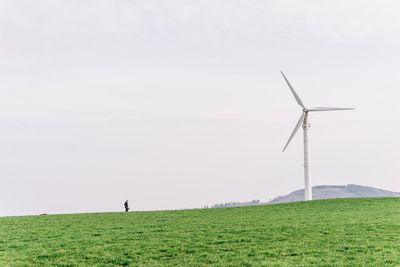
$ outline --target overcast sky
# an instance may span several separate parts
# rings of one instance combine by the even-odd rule
[[[0,215],[106,211],[122,211],[124,199],[129,199],[133,210],[195,208],[220,202],[258,200],[262,201],[303,188],[302,133],[296,136],[286,152],[281,151],[302,111],[278,71],[283,70],[307,106],[336,106],[355,107],[356,111],[310,114],[311,177],[314,185],[352,183],[399,191],[400,105],[400,1],[281,1],[245,0],[156,1],[152,0],[86,1],[14,1],[0,0]]]

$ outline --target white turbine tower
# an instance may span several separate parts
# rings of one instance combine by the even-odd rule
[[[308,112],[328,111],[349,110],[353,110],[353,108],[324,107],[317,107],[309,109],[305,107],[305,106],[281,70],[281,73],[286,82],[295,98],[297,102],[303,109],[301,116],[287,142],[283,150],[284,152],[296,133],[302,124],[303,129],[304,143],[304,167],[305,189],[305,200],[312,200],[312,192],[311,179],[309,169],[309,151],[308,142],[309,144],[308,133],[309,126],[308,119]]]

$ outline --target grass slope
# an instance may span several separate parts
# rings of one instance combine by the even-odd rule
[[[328,266],[400,266],[400,198],[376,198],[374,199],[339,199],[247,207],[171,211],[87,214],[14,217],[0,218],[0,266],[56,265],[63,266],[116,266],[121,265],[144,266]]]

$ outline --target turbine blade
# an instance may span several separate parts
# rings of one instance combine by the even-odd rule
[[[294,89],[291,85],[289,81],[287,79],[283,72],[281,70],[281,73],[289,87],[297,102],[301,107],[305,108],[305,107],[299,96],[297,94]]]
[[[303,112],[295,127],[284,148],[283,151],[284,152],[294,136],[302,124],[305,116],[305,112]]]
[[[354,110],[354,108],[348,108],[332,107],[315,107],[311,109],[308,109],[308,111],[332,111],[349,110]]]

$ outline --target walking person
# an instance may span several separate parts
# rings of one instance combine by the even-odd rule
[[[125,212],[128,212],[129,210],[128,200],[127,199],[124,203]]]

